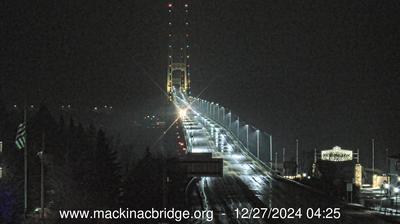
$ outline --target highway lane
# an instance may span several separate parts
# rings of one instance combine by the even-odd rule
[[[215,218],[214,223],[366,223],[387,223],[371,213],[348,208],[342,203],[316,191],[307,188],[291,181],[277,179],[271,175],[265,168],[241,152],[242,145],[238,143],[232,135],[214,122],[195,112],[188,111],[183,123],[184,128],[188,137],[188,148],[192,153],[205,152],[209,152],[213,153],[213,157],[224,159],[224,177],[206,177],[201,181],[204,193],[207,197],[208,207],[214,211]],[[240,219],[236,213],[244,208],[260,208],[260,207],[293,208],[297,209],[301,207],[303,217],[300,219],[273,220],[259,219]],[[323,209],[340,207],[341,217],[339,220],[322,220],[315,218],[310,220],[305,217],[306,208]],[[218,144],[219,140],[215,137],[217,132],[222,136],[224,142],[230,144]],[[177,105],[182,108],[186,108],[186,104],[182,103]]]

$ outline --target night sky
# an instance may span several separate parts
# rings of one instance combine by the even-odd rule
[[[194,95],[207,88],[201,97],[209,100],[218,102],[235,111],[248,122],[272,134],[274,138],[274,149],[279,150],[284,146],[290,151],[294,151],[295,139],[299,137],[301,150],[312,151],[314,147],[321,149],[338,145],[351,149],[360,148],[362,161],[370,161],[370,138],[375,137],[377,150],[381,152],[377,159],[384,161],[384,148],[389,148],[392,153],[400,153],[400,28],[399,19],[400,3],[396,1],[267,1],[263,0],[221,1],[198,1],[191,3],[191,75]],[[134,112],[149,101],[156,102],[162,98],[162,92],[151,80],[165,88],[167,57],[167,1],[99,1],[54,1],[30,2],[1,1],[0,6],[0,71],[1,93],[7,104],[22,104],[26,95],[31,103],[45,102],[50,105],[71,104],[75,107],[84,108],[100,104],[109,104],[120,110]]]

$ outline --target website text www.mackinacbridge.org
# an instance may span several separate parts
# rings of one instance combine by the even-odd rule
[[[183,220],[198,219],[202,219],[208,221],[213,221],[213,210],[196,210],[192,211],[186,210],[180,210],[172,208],[170,209],[154,209],[154,208],[146,210],[133,210],[128,208],[124,209],[120,208],[121,209],[109,210],[60,210],[59,213],[60,218],[64,220],[81,219],[96,219],[119,220],[159,220],[171,220],[179,222]]]

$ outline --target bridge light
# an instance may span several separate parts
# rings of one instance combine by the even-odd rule
[[[168,23],[171,27],[172,23],[171,22]]]
[[[185,4],[185,8],[189,7],[188,6],[188,4]]]
[[[187,111],[187,109],[180,109],[179,112],[179,116],[181,119],[185,117],[186,117]]]
[[[188,21],[187,23],[186,21],[185,25],[189,25]]]
[[[173,4],[171,3],[169,3],[168,6],[170,8],[172,8]]]

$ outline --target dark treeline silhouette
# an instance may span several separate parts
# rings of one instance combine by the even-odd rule
[[[126,171],[127,167],[120,167],[118,160],[117,149],[113,147],[112,138],[106,136],[104,131],[96,129],[94,125],[85,126],[71,119],[65,121],[62,115],[57,121],[44,105],[37,112],[28,116],[28,127],[27,131],[29,167],[29,210],[30,220],[35,220],[40,214],[33,211],[40,206],[40,159],[37,154],[42,150],[42,137],[45,136],[45,211],[54,223],[63,223],[59,218],[58,210],[67,209],[80,209],[84,210],[124,208],[138,209],[155,208],[161,208],[163,204],[163,163],[161,159],[155,157],[148,151],[146,155],[127,171],[125,176],[121,175],[121,169]],[[3,143],[3,152],[0,156],[4,174],[0,182],[0,223],[22,223],[24,199],[24,163],[23,150],[18,150],[15,145],[16,126],[22,121],[23,116],[22,112],[16,113],[7,112],[0,101],[0,139]],[[74,220],[73,223],[90,223],[90,220]],[[182,183],[178,190],[183,190],[184,179],[177,183]],[[180,195],[176,192],[170,195]],[[71,223],[70,219],[64,223]]]

